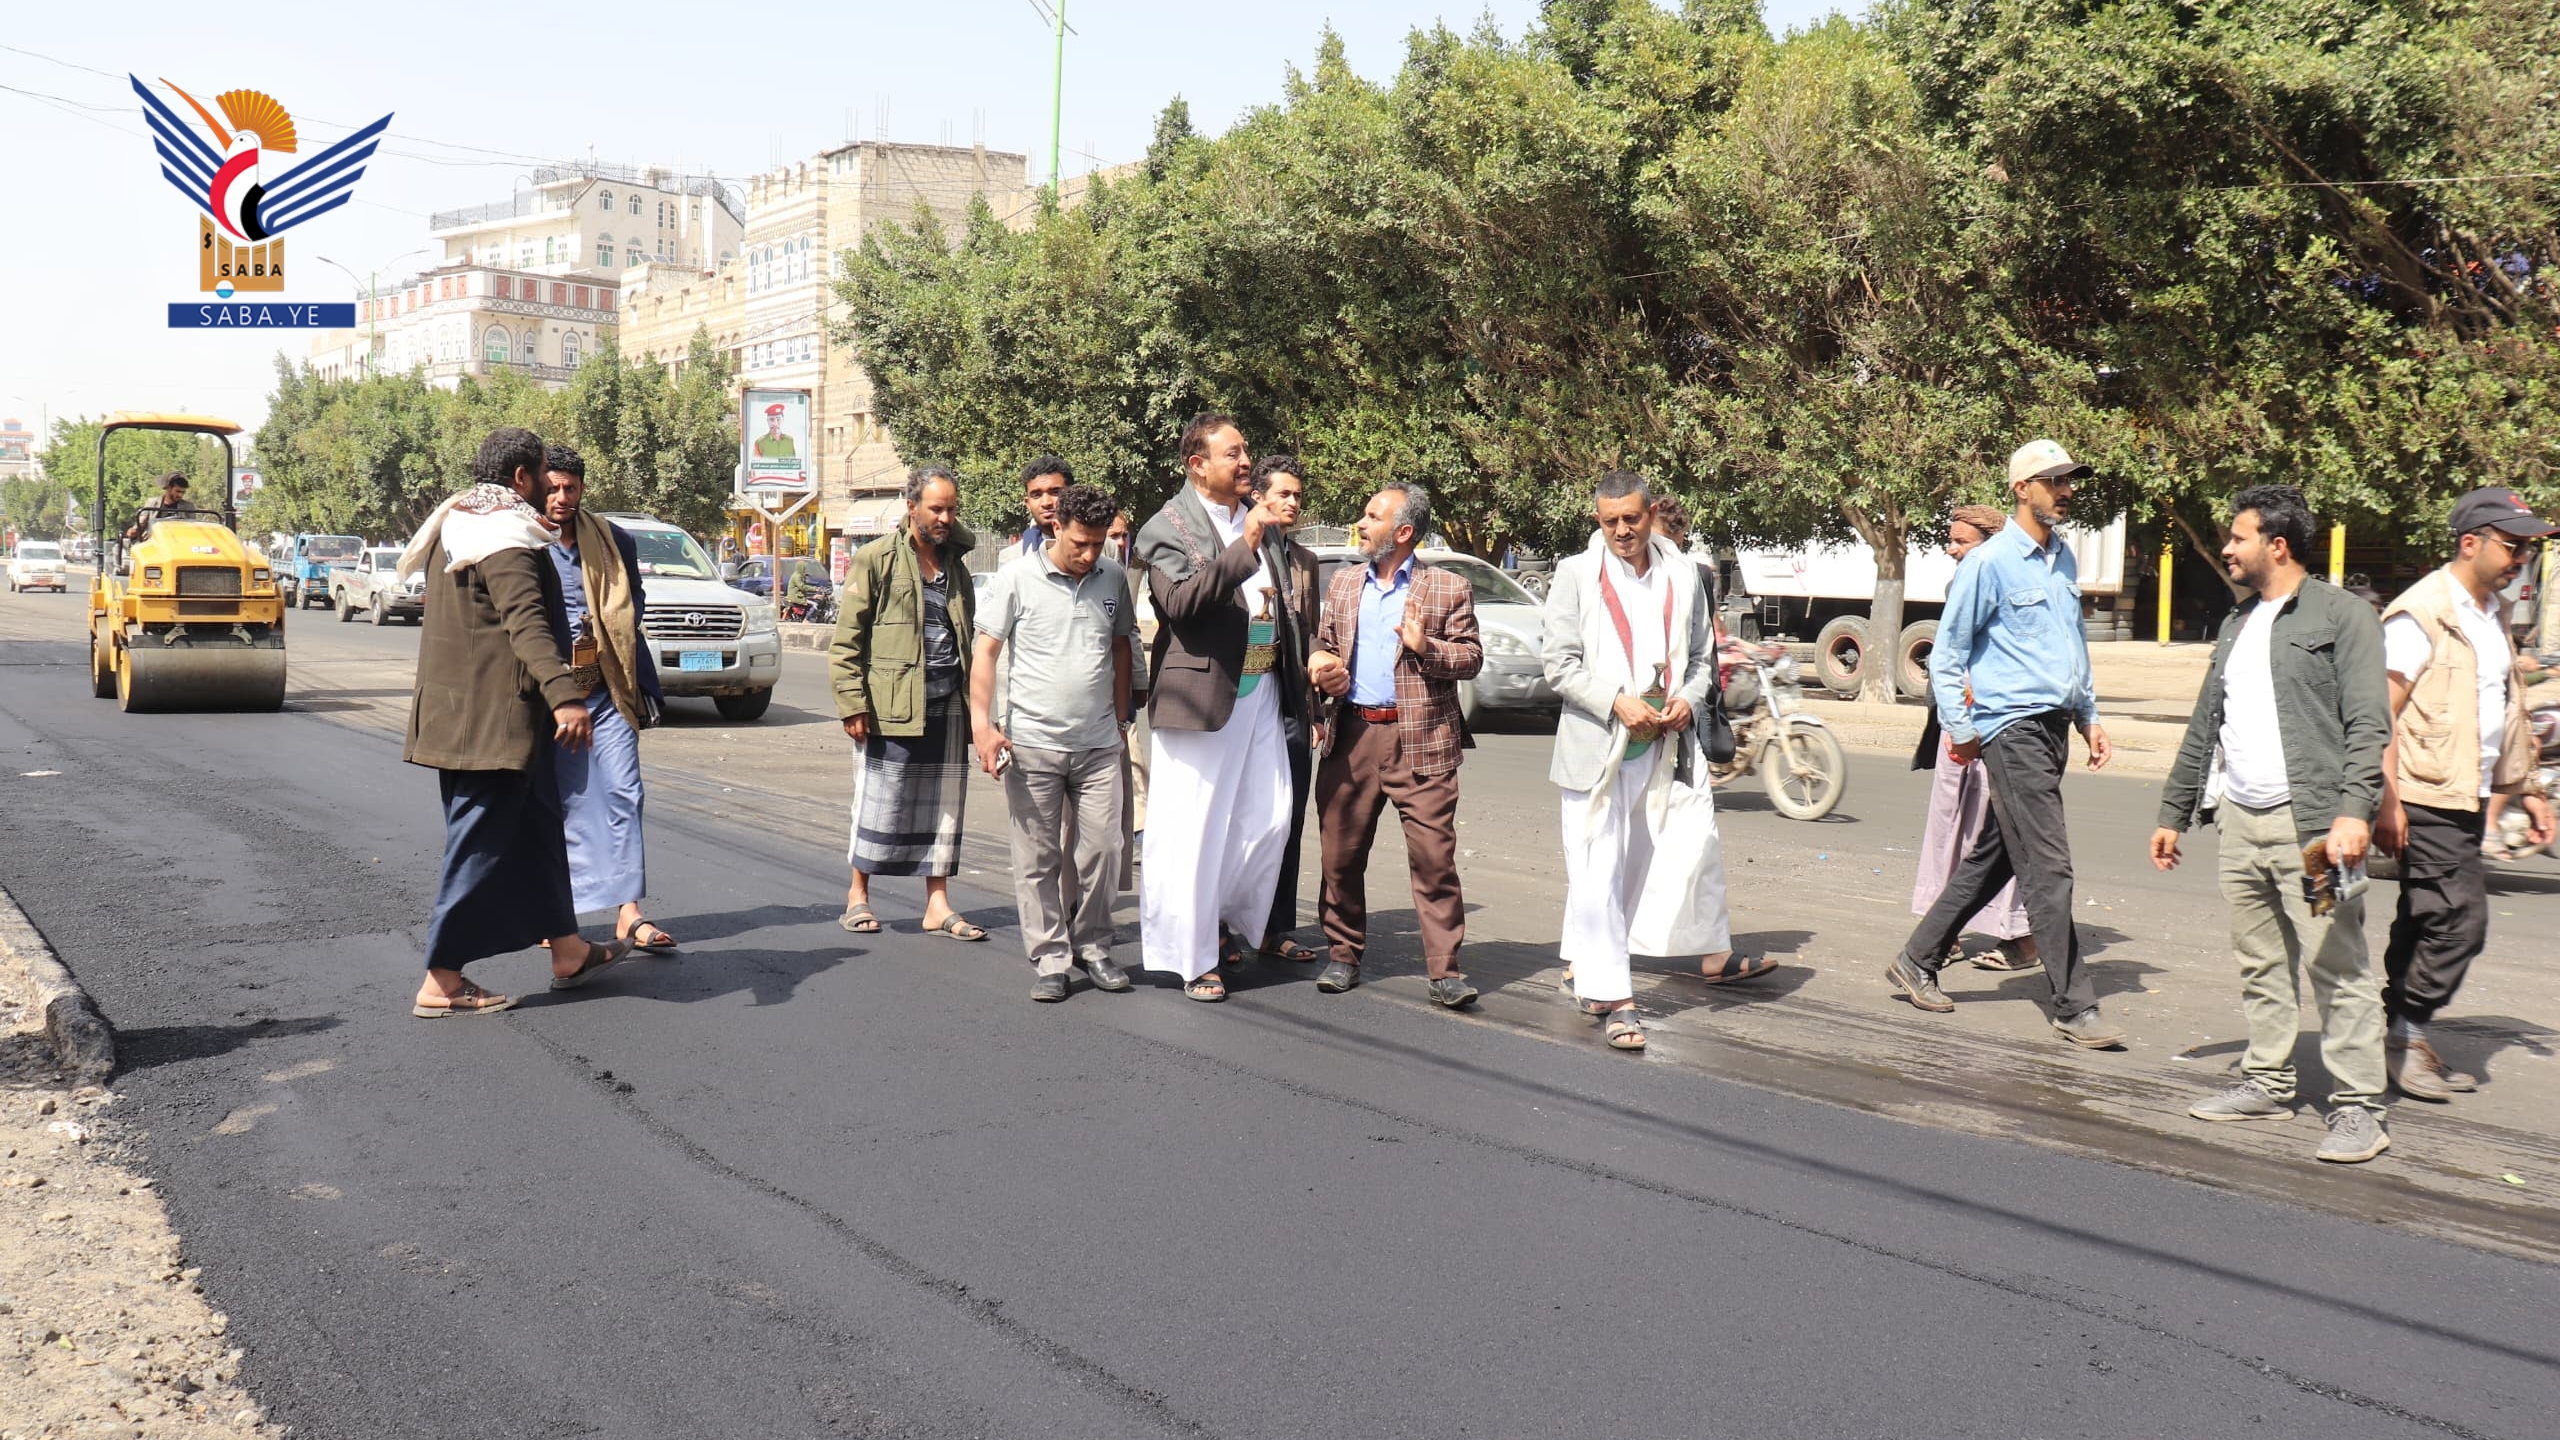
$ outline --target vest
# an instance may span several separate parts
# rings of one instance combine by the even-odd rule
[[[2442,568],[2413,585],[2386,608],[2383,619],[2406,613],[2423,626],[2432,644],[2430,664],[2417,681],[2396,722],[2398,795],[2401,801],[2450,811],[2473,812],[2481,808],[2478,779],[2482,739],[2479,733],[2478,659],[2456,617],[2455,579]],[[2519,788],[2531,770],[2536,753],[2520,673],[2510,673],[2500,753],[2492,778],[2492,790],[2506,792]],[[2502,600],[2490,611],[2503,628],[2508,620]]]

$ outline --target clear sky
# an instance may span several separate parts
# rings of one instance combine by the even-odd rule
[[[0,270],[12,291],[0,337],[0,413],[28,420],[127,408],[199,408],[257,423],[278,349],[304,356],[308,333],[171,331],[165,306],[195,299],[195,212],[162,180],[125,74],[171,79],[202,99],[231,88],[263,89],[283,103],[303,129],[305,153],[390,110],[391,134],[347,206],[294,232],[288,301],[350,300],[351,286],[309,256],[406,272],[426,259],[428,212],[505,198],[545,159],[586,157],[741,178],[853,137],[970,144],[1031,154],[1035,178],[1046,168],[1053,42],[1032,0],[862,3],[734,9],[648,0],[577,6],[362,7],[281,0],[249,5],[94,3],[14,6],[0,37],[0,155],[11,200],[0,233]],[[1306,66],[1328,22],[1363,75],[1391,75],[1413,27],[1492,20],[1515,35],[1535,17],[1536,0],[1265,0],[1232,8],[1169,0],[1069,0],[1063,142],[1069,174],[1140,155],[1162,105],[1180,94],[1200,128],[1213,132],[1278,96],[1289,65]],[[1792,28],[1859,0],[1763,0],[1773,29]]]

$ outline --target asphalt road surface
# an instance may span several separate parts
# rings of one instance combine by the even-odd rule
[[[1000,859],[976,841],[960,897],[997,935],[975,947],[915,934],[913,882],[882,884],[889,934],[840,933],[842,797],[801,796],[792,777],[845,763],[785,742],[828,725],[802,656],[768,742],[698,717],[652,737],[651,913],[686,942],[682,959],[635,962],[574,996],[543,993],[535,954],[475,967],[528,1002],[507,1016],[421,1023],[405,1013],[441,838],[432,775],[398,763],[395,684],[329,684],[324,652],[395,655],[402,632],[324,641],[303,625],[294,711],[274,716],[125,716],[88,697],[76,642],[0,639],[0,879],[90,986],[122,1038],[124,1095],[180,1232],[273,1415],[309,1436],[1775,1436],[2548,1435],[2560,1402],[2555,1273],[2539,1261],[2356,1217],[2361,1205],[2426,1197],[2405,1178],[2321,1173],[2360,1199],[2313,1209],[2279,1182],[2192,1184],[2213,1159],[1990,1133],[1858,1095],[1941,1082],[1810,1048],[1797,1061],[1865,1074],[1820,1100],[1729,1079],[1723,1037],[1752,1018],[1697,987],[1648,1060],[1607,1053],[1533,976],[1529,940],[1489,941],[1481,1017],[1431,1011],[1405,975],[1323,997],[1301,972],[1259,975],[1224,1006],[1192,1005],[1164,985],[1031,1006]],[[1533,737],[1495,737],[1479,757],[1486,916],[1525,911],[1553,826],[1503,818],[1537,813]],[[1839,902],[1791,858],[1748,904],[1816,912]],[[1923,1031],[1913,1050],[2003,1042],[2008,1005],[1985,1032]],[[1729,846],[1785,824],[1737,805]],[[2532,1224],[2513,1220],[2503,1248],[2532,1250]],[[2137,1057],[2091,1083],[2138,1082]]]

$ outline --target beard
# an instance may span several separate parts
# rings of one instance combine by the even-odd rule
[[[1357,547],[1362,558],[1373,565],[1387,558],[1394,550],[1394,543],[1391,535],[1385,538],[1374,541],[1364,537]]]
[[[2065,517],[2054,510],[2039,506],[2033,506],[2032,511],[2038,523],[2050,532],[2066,522]]]

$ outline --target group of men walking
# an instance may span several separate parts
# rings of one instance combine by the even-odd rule
[[[2149,856],[2164,871],[2181,863],[2183,833],[2209,820],[2220,830],[2219,875],[2250,1036],[2239,1082],[2190,1109],[2197,1120],[2280,1121],[2296,1114],[2300,985],[2309,982],[2331,1092],[2319,1160],[2356,1164],[2388,1149],[2384,1092],[2440,1103],[2477,1082],[2444,1066],[2425,1033],[2486,943],[2485,820],[2501,795],[2526,807],[2536,845],[2551,839],[2552,809],[2525,786],[2537,755],[2502,594],[2557,528],[2504,487],[2471,490],[2451,510],[2454,555],[2381,612],[2308,571],[2315,522],[2298,488],[2262,485],[2238,493],[2223,561],[2248,598],[2224,622],[2163,798]],[[1952,517],[1950,550],[1959,557],[1932,656],[1936,777],[1915,907],[1923,916],[1885,974],[1918,1011],[1953,1011],[1939,979],[1968,927],[1989,931],[2001,945],[1974,963],[2006,970],[2040,958],[2052,987],[2052,1028],[2089,1049],[2120,1045],[2124,1031],[2102,1018],[2072,923],[2072,865],[2059,788],[2071,730],[2082,733],[2095,769],[2112,753],[2096,709],[2071,552],[2057,531],[2086,467],[2046,440],[2012,456],[2013,516],[1969,507]],[[2368,850],[2398,855],[2402,879],[2381,975],[2371,965],[2362,921]]]
[[[1306,477],[1286,455],[1255,464],[1232,417],[1206,413],[1182,432],[1183,485],[1133,533],[1114,500],[1047,455],[1024,468],[1030,529],[979,593],[953,472],[928,465],[909,478],[907,523],[852,555],[829,662],[840,719],[857,748],[845,930],[879,932],[872,876],[923,877],[926,933],[968,943],[988,938],[952,904],[970,764],[1002,780],[1032,999],[1133,988],[1113,954],[1115,897],[1138,889],[1142,964],[1214,1003],[1252,957],[1323,963],[1317,987],[1336,994],[1360,985],[1368,943],[1367,863],[1387,804],[1400,814],[1430,998],[1470,1005],[1455,819],[1467,732],[1456,692],[1484,663],[1470,584],[1416,556],[1433,523],[1429,494],[1402,482],[1372,493],[1356,526],[1357,559],[1321,584],[1319,557],[1294,539]],[[2184,832],[2211,821],[2250,1037],[2240,1082],[2192,1107],[2202,1121],[2280,1120],[2296,1111],[2297,987],[2307,976],[2331,1089],[2321,1160],[2365,1161],[2386,1150],[2385,1090],[2439,1103],[2477,1084],[2443,1064],[2426,1032],[2486,943],[2484,828],[2500,802],[2524,805],[2537,844],[2553,833],[2551,806],[2526,786],[2537,753],[2501,596],[2557,530],[2505,488],[2470,491],[2452,509],[2454,556],[2381,612],[2308,571],[2314,521],[2298,489],[2262,485],[2236,495],[2225,566],[2250,597],[2223,624],[2148,847],[2159,869],[2180,864]],[[400,562],[431,577],[406,758],[439,769],[449,835],[417,1015],[500,1011],[514,1002],[463,977],[466,963],[543,942],[558,989],[675,939],[645,919],[637,736],[660,706],[633,543],[582,506],[584,467],[574,452],[507,429],[483,443],[471,487],[434,512]],[[1769,960],[1734,954],[1708,769],[1724,755],[1712,592],[1679,547],[1656,530],[1667,508],[1638,474],[1613,471],[1596,486],[1589,546],[1559,562],[1544,609],[1543,666],[1562,707],[1552,756],[1567,884],[1559,947],[1575,1002],[1616,1050],[1642,1050],[1631,957],[1693,957],[1711,983],[1767,974]],[[2010,457],[2011,513],[1970,505],[1950,518],[1957,563],[1931,659],[1932,725],[1914,762],[1935,772],[1912,930],[1885,977],[1920,1012],[1953,1011],[1940,979],[1971,929],[1995,940],[1972,964],[2047,971],[2053,1031],[2080,1048],[2116,1047],[2077,936],[2062,780],[2076,731],[2095,770],[2108,764],[2064,523],[2087,467],[2044,439]],[[2364,866],[2371,849],[2400,856],[2402,881],[2380,976],[2363,932]],[[1319,815],[1321,954],[1295,944],[1299,850],[1310,797]],[[577,914],[615,910],[615,940],[582,940]],[[1158,620],[1151,650],[1140,649],[1142,597]]]

